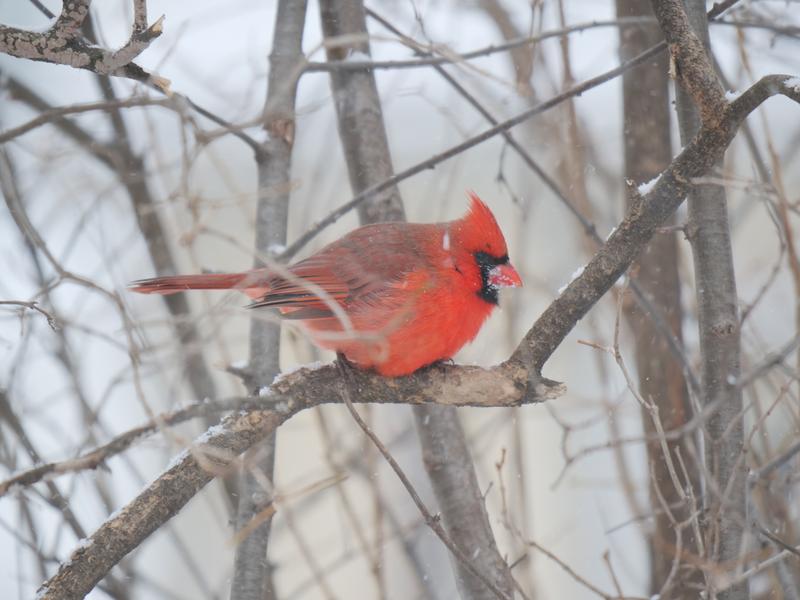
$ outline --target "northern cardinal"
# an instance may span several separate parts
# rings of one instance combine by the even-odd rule
[[[262,268],[239,273],[166,276],[132,282],[133,292],[169,294],[191,289],[239,289],[254,300],[250,307],[277,307],[284,318],[299,321],[317,346],[337,351],[360,368],[372,369],[385,376],[403,376],[438,361],[450,358],[474,337],[497,304],[499,288],[522,286],[521,278],[509,261],[505,239],[490,209],[473,193],[469,210],[462,219],[438,224],[388,223],[369,225],[356,229],[306,259],[281,269]]]

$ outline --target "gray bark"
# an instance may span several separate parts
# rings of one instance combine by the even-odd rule
[[[625,177],[638,183],[650,181],[666,168],[671,159],[670,116],[667,67],[667,56],[660,56],[623,74],[623,138],[625,146]],[[691,507],[682,501],[683,495],[672,483],[665,455],[650,413],[642,409],[643,426],[650,440],[646,448],[650,472],[651,504],[655,513],[655,526],[649,540],[651,577],[650,592],[664,598],[683,598],[696,594],[702,585],[702,573],[684,561],[669,589],[662,589],[669,578],[678,548],[678,536],[674,522],[685,523],[691,515]],[[689,422],[693,414],[682,365],[671,352],[666,340],[660,334],[655,324],[639,306],[631,303],[625,313],[634,336],[639,390],[642,396],[656,403],[665,430],[675,430]],[[681,326],[683,313],[680,301],[681,293],[677,233],[654,236],[640,255],[636,279],[642,292],[659,311],[677,340],[682,341]],[[620,28],[620,52],[622,60],[627,60],[661,41],[663,36],[655,23],[651,26],[638,25]],[[617,17],[652,16],[649,0],[616,0]],[[697,545],[690,527],[684,527],[680,535],[684,550],[697,554]],[[691,481],[682,483],[693,487],[696,497],[700,496],[699,474],[690,461]],[[666,443],[673,460],[677,461],[677,452],[685,442],[677,440]],[[660,509],[659,494],[672,509],[672,515]],[[693,454],[684,450],[681,455],[688,460]],[[673,216],[668,223],[676,222]]]
[[[351,187],[355,193],[361,192],[393,175],[392,161],[385,129],[381,105],[373,72],[369,70],[333,70],[330,75],[340,137],[345,155]],[[359,0],[321,0],[320,7],[323,31],[327,42],[326,53],[329,61],[344,60],[350,53],[359,52],[370,57],[370,51],[363,2]],[[398,187],[392,186],[376,194],[358,207],[359,216],[361,223],[369,223],[406,220]],[[337,37],[355,34],[357,41],[350,40],[345,44],[336,41]]]
[[[687,234],[692,247],[696,284],[702,370],[702,405],[714,408],[705,426],[705,454],[706,468],[711,478],[707,485],[705,498],[708,515],[704,533],[709,558],[718,563],[740,566],[742,558],[742,526],[745,516],[745,488],[743,427],[741,418],[742,394],[736,383],[740,370],[740,336],[738,303],[725,191],[720,185],[702,185],[691,188],[688,197],[689,219]],[[701,126],[701,116],[687,90],[681,86],[677,91],[677,109],[682,143],[687,145]],[[708,52],[709,40],[705,3],[698,0],[684,0],[684,6],[692,29]],[[717,594],[721,600],[744,600],[749,596],[747,583],[743,582]],[[659,7],[664,2],[655,2],[656,13],[668,7]]]
[[[468,445],[455,408],[438,405],[420,405],[413,408],[423,454],[423,461],[434,491],[446,531],[453,540],[488,578],[509,597],[513,597],[514,586],[509,567],[499,552],[490,525],[483,495],[480,489]],[[494,592],[472,574],[457,559],[451,558],[461,598],[472,600],[493,600],[497,598]]]
[[[281,0],[278,4],[274,30],[273,46],[269,59],[270,65],[267,96],[264,113],[264,125],[269,135],[257,159],[258,200],[256,210],[255,267],[263,266],[262,257],[269,255],[271,245],[285,245],[288,216],[292,150],[295,124],[294,119],[298,66],[303,61],[302,40],[306,9],[306,0]],[[256,600],[275,597],[267,555],[271,519],[267,519],[237,546],[231,590],[231,600]],[[266,439],[240,474],[240,492],[236,526],[239,531],[271,503],[271,490],[265,490],[261,482],[265,479],[272,482],[275,457],[275,434]],[[255,315],[251,322],[250,341],[249,384],[256,390],[271,383],[280,369],[279,360],[280,327]]]
[[[444,519],[445,529],[455,544],[468,556],[473,557],[474,566],[489,577],[509,596],[513,596],[514,589],[510,571],[497,549],[464,433],[455,407],[417,406],[413,408],[419,436],[423,447],[424,463]],[[374,75],[371,71],[333,70],[331,76],[340,133],[353,192],[358,193],[388,178],[394,173]],[[360,0],[322,0],[321,7],[323,30],[329,43],[328,60],[342,60],[351,52],[370,54],[363,4]],[[393,186],[359,207],[359,215],[363,223],[405,219],[398,188]],[[497,597],[494,593],[458,561],[453,558],[453,566],[458,587],[462,597],[470,600]],[[360,40],[343,45],[329,45],[333,38],[347,34],[359,34]]]

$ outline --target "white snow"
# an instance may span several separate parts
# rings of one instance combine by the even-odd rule
[[[286,249],[286,245],[278,243],[273,243],[268,246],[267,250],[270,255],[275,256],[281,255]]]
[[[614,226],[606,237],[606,241],[608,241],[612,235],[616,232],[616,226]]]
[[[731,102],[735,100],[740,96],[742,92],[734,90],[729,90],[731,91],[726,91],[725,95],[726,101]]]
[[[580,266],[572,275],[570,281],[558,289],[558,295],[562,294],[571,283],[576,279],[581,276],[584,270],[585,266]]]
[[[94,542],[94,540],[90,538],[83,538],[78,541],[78,542],[74,551],[72,552],[74,552],[81,549],[85,549],[91,546]]]
[[[156,479],[161,476],[165,472],[170,470],[183,462],[189,455],[189,449],[184,449],[172,458],[166,467],[162,472]],[[199,438],[203,441],[208,441],[206,438],[208,431]],[[214,427],[210,428],[214,430]]]
[[[784,86],[791,91],[792,90],[797,93],[800,93],[800,77],[791,77],[784,80]]]
[[[289,368],[275,376],[270,387],[264,387],[259,390],[259,395],[263,397],[270,394],[270,388],[278,383],[290,375],[302,369],[307,369],[312,371],[320,369],[324,364],[320,361],[316,361],[311,363],[297,365]]]
[[[443,250],[448,251],[449,251],[450,247],[450,240],[449,231],[445,231],[445,232],[442,238],[442,246]]]
[[[76,553],[77,553],[81,550],[88,548],[93,544],[93,540],[88,538],[81,538],[77,543],[75,548],[70,554],[69,558],[61,564],[62,566],[66,566],[71,564]],[[43,596],[42,590],[46,590],[46,588],[43,588],[37,593],[36,598],[39,598]],[[110,517],[106,520],[109,520],[113,517]]]
[[[195,440],[195,443],[206,443],[216,436],[224,432],[225,428],[222,424],[218,424],[211,427],[207,430]],[[180,454],[171,460],[171,465],[177,464],[180,460]]]
[[[647,182],[640,184],[637,189],[640,195],[645,195],[651,191],[654,187],[660,178],[660,175]]]

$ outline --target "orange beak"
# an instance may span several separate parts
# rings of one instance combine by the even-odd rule
[[[520,275],[510,263],[496,265],[489,271],[488,280],[488,284],[496,288],[517,287],[522,287],[523,285]]]

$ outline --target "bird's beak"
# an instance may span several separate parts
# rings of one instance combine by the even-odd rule
[[[496,288],[517,287],[522,287],[523,285],[520,275],[510,263],[494,266],[489,272],[488,277],[488,284]]]

